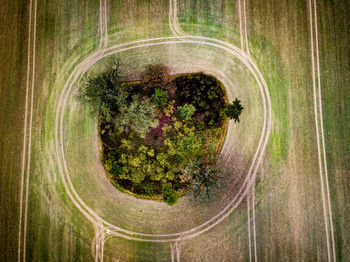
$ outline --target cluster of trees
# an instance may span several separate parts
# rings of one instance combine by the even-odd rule
[[[225,94],[223,86],[214,77],[201,73],[197,73],[193,74],[187,74],[181,75],[175,79],[177,90],[178,88],[177,97],[181,104],[185,104],[185,103],[193,105],[196,109],[196,116],[200,121],[203,126],[202,128],[216,128],[221,126],[225,118],[224,112],[223,112],[226,105]]]
[[[226,103],[224,90],[220,83],[213,77],[201,73],[180,75],[176,77],[171,76],[168,68],[164,64],[148,66],[141,81],[129,82],[124,81],[119,73],[120,61],[113,61],[104,72],[98,75],[92,75],[84,82],[79,96],[82,101],[89,103],[93,113],[99,113],[99,121],[100,133],[103,149],[102,160],[107,171],[113,181],[128,190],[136,194],[152,196],[162,195],[164,201],[170,205],[176,203],[179,191],[183,191],[191,188],[195,198],[208,199],[218,186],[221,172],[216,163],[216,156],[210,162],[205,149],[208,145],[208,140],[215,144],[218,137],[213,136],[211,130],[215,129],[223,133],[222,124],[226,117],[238,121],[243,108],[237,99],[231,104]]]
[[[134,192],[149,195],[160,193],[165,184],[172,185],[172,188],[178,190],[186,184],[190,186],[190,180],[180,184],[180,176],[189,159],[198,161],[202,157],[203,151],[201,150],[204,144],[202,133],[198,132],[194,126],[188,127],[188,121],[183,121],[179,120],[175,117],[173,117],[174,122],[170,125],[165,124],[162,128],[163,143],[158,147],[145,145],[144,140],[139,134],[134,131],[130,131],[124,134],[119,144],[113,148],[119,155],[108,155],[109,166],[105,169],[116,178],[114,179],[129,181],[126,183],[121,183],[126,187]],[[145,191],[140,184],[147,185]]]

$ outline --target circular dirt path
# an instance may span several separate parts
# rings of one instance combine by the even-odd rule
[[[170,242],[183,240],[191,238],[203,233],[223,221],[241,202],[255,181],[257,171],[260,164],[269,138],[271,122],[271,103],[268,88],[262,75],[255,63],[238,48],[230,44],[220,40],[205,37],[187,36],[180,39],[176,37],[166,37],[142,40],[118,45],[100,50],[89,56],[82,62],[74,68],[63,88],[57,107],[55,125],[55,138],[56,156],[60,174],[67,194],[73,203],[96,228],[101,229],[109,235],[119,236],[127,239],[134,240],[152,242]],[[124,229],[107,221],[102,218],[83,201],[76,191],[71,180],[65,154],[64,145],[64,114],[67,107],[67,102],[71,94],[73,87],[82,77],[89,68],[103,58],[111,55],[130,50],[152,46],[173,45],[179,45],[181,44],[192,44],[208,46],[219,49],[236,58],[247,68],[254,78],[258,86],[263,104],[263,110],[264,120],[260,140],[249,169],[243,182],[237,192],[223,209],[210,219],[199,225],[183,232],[158,234],[136,232]]]

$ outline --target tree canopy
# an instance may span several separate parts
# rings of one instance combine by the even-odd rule
[[[155,119],[157,110],[155,105],[151,103],[150,99],[146,97],[142,97],[139,95],[134,95],[130,104],[120,107],[120,113],[115,117],[114,122],[115,126],[121,126],[127,129],[132,130],[141,135],[145,135],[151,127],[156,127],[159,122]]]
[[[193,175],[192,182],[192,190],[193,198],[198,199],[207,200],[205,201],[210,201],[219,187],[220,185],[220,176],[222,173],[220,166],[216,163],[209,165],[202,162],[194,162],[191,167],[192,177]]]
[[[167,93],[163,90],[159,88],[156,88],[154,92],[151,97],[151,101],[157,105],[163,108],[167,105],[168,97]]]
[[[178,108],[179,116],[180,120],[184,120],[185,121],[190,120],[193,115],[194,114],[196,110],[194,106],[191,104],[187,104],[187,103],[182,106],[179,106]]]
[[[168,204],[171,205],[177,204],[178,196],[175,190],[170,187],[172,186],[168,185],[164,185],[166,186],[163,186],[163,201]]]
[[[142,86],[145,91],[149,93],[153,93],[154,90],[158,88],[161,89],[165,90],[169,96],[173,96],[175,94],[176,90],[175,84],[173,82],[170,75],[170,71],[168,67],[166,65],[162,64],[157,64],[155,65],[150,65],[147,67],[143,76]]]
[[[223,85],[213,77],[200,73],[171,76],[169,68],[162,64],[148,66],[143,75],[141,80],[124,81],[119,73],[120,61],[115,61],[109,65],[105,71],[97,75],[91,74],[82,85],[79,96],[82,101],[88,103],[94,113],[99,112],[99,131],[102,145],[101,150],[102,161],[109,178],[113,183],[135,194],[142,196],[158,197],[171,206],[175,204],[179,195],[191,189],[195,198],[208,200],[219,186],[220,172],[216,164],[218,153],[223,141],[225,114],[239,120],[239,115],[243,108],[237,99],[231,104],[227,105]]]
[[[230,119],[234,119],[235,122],[240,122],[240,120],[239,118],[244,108],[243,107],[240,103],[242,102],[236,98],[231,104],[227,104],[225,111],[226,116],[230,118]]]
[[[119,73],[120,62],[118,60],[111,63],[103,73],[97,75],[91,74],[88,76],[88,80],[83,82],[80,90],[79,97],[81,101],[90,105],[93,114],[100,113],[108,119],[110,119],[118,110],[118,108],[122,107],[126,104],[126,100],[128,96],[128,86],[124,83],[123,83]]]
[[[205,128],[216,128],[221,126],[225,118],[222,112],[226,105],[225,94],[224,88],[218,80],[212,76],[201,73],[196,73],[192,74],[185,74],[181,75],[175,79],[177,89],[177,93],[178,101],[181,101],[181,104],[190,104],[194,106],[196,110],[196,114],[198,118],[200,118]]]

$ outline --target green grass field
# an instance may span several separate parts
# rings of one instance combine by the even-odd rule
[[[0,3],[0,84],[0,261],[263,261],[350,261],[350,230],[348,224],[350,208],[347,202],[350,196],[350,62],[350,5],[348,1],[310,0],[279,1],[275,0],[176,0],[131,0],[127,1],[95,0],[24,1],[14,0]],[[202,71],[213,75],[223,82],[230,100],[239,97],[245,107],[240,124],[231,124],[221,156],[230,166],[225,185],[211,203],[192,202],[187,196],[180,199],[177,205],[171,207],[160,202],[138,199],[120,192],[110,184],[99,161],[96,120],[89,113],[89,108],[77,101],[78,81],[85,71],[99,71],[111,57],[121,58],[123,74],[139,75],[149,63],[164,63],[177,73]],[[257,71],[248,69],[253,64],[259,68],[269,93],[254,76]],[[208,220],[210,227],[202,233],[200,226]],[[227,207],[222,219],[214,217]]]

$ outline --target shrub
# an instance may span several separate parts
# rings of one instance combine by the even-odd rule
[[[167,117],[171,117],[174,111],[174,106],[175,100],[171,100],[166,107],[167,108],[164,108],[163,112]]]
[[[163,188],[162,193],[163,191],[163,201],[169,205],[173,205],[177,203],[178,197],[178,196],[175,190],[170,187],[172,186],[168,185],[164,185]]]
[[[153,94],[151,98],[151,101],[157,105],[163,108],[167,105],[167,104],[168,97],[165,91],[159,88],[157,88]]]
[[[196,136],[192,133],[189,134],[189,135],[182,140],[182,151],[186,153],[194,154],[198,152],[202,145],[202,139]]]
[[[179,106],[178,109],[179,115],[179,119],[185,121],[190,120],[194,113],[196,109],[195,108],[192,104],[184,104],[183,106]]]
[[[148,183],[143,186],[143,191],[145,195],[147,195],[151,196],[155,194],[156,190],[156,186],[150,183]]]
[[[240,122],[239,118],[241,114],[243,109],[244,109],[242,105],[240,104],[241,100],[240,102],[237,98],[231,104],[227,104],[225,111],[226,116],[230,118],[230,119],[234,119],[235,122]]]
[[[116,164],[111,168],[110,172],[111,174],[117,177],[118,176],[122,173],[122,167],[120,165]]]
[[[113,168],[113,165],[114,163],[116,161],[110,158],[107,158],[104,162],[105,167],[108,172]]]

